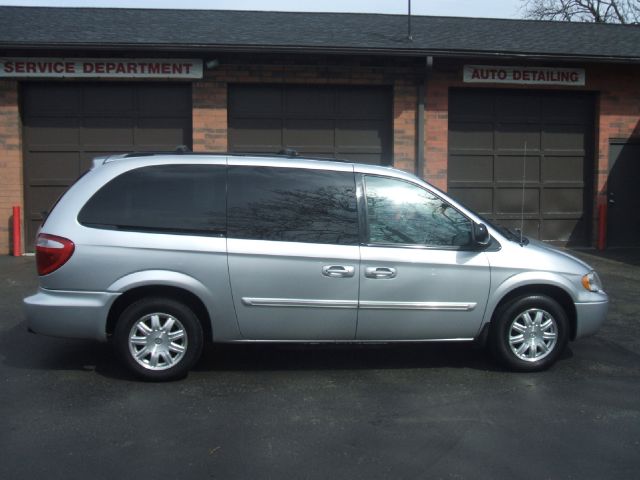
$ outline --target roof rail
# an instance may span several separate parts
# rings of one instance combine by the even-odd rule
[[[118,158],[128,158],[161,155],[170,155],[172,154],[190,156],[208,156],[212,155],[219,156],[242,156],[267,157],[301,158],[301,156],[297,150],[289,148],[283,149],[276,153],[235,152],[193,152],[185,145],[180,145],[173,151],[136,152],[126,153]],[[325,161],[335,161],[339,162],[352,163],[352,160],[333,158],[308,156],[304,155],[302,158],[307,159]]]

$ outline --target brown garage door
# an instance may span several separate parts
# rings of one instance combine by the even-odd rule
[[[189,84],[67,83],[36,83],[22,84],[22,106],[24,153],[25,213],[27,247],[32,248],[32,240],[41,221],[43,211],[48,211],[57,198],[90,166],[93,157],[116,152],[174,150],[177,145],[191,145],[191,88]]]
[[[472,90],[450,91],[449,122],[449,152],[448,185],[451,194],[481,214],[505,226],[519,228],[523,209],[525,235],[544,240],[572,244],[585,244],[589,243],[593,146],[593,96],[586,94],[563,92]]]
[[[295,85],[230,85],[229,90],[229,149],[235,152],[274,153],[288,147],[308,156],[343,158],[365,163],[388,164],[391,160],[391,90],[385,87],[300,86]]]

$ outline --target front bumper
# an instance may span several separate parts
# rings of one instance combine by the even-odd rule
[[[113,302],[120,294],[118,293],[69,291],[49,290],[40,288],[36,294],[24,299],[24,306],[29,330],[39,334],[61,337],[91,339],[106,341],[106,325],[109,310]]]
[[[575,304],[577,317],[576,333],[575,337],[576,339],[595,334],[604,322],[608,311],[609,300],[605,300],[600,302],[578,303]]]

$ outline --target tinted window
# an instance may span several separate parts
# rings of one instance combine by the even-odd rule
[[[228,231],[229,237],[249,239],[348,245],[357,244],[359,236],[354,174],[349,172],[339,172],[286,168],[256,167],[238,167],[229,167],[229,208]]]
[[[78,219],[84,225],[102,228],[117,228],[127,230],[147,230],[173,232],[188,232],[223,235],[225,231],[225,181],[226,171],[223,165],[161,165],[141,168],[124,173],[107,184],[94,195],[81,210]]]
[[[457,247],[467,245],[471,242],[471,222],[453,207],[421,187],[399,180],[372,176],[366,178],[366,187],[368,238],[369,243],[394,244],[407,244],[443,247]]]

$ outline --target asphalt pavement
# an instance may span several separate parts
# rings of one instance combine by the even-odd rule
[[[0,479],[325,479],[623,479],[638,478],[640,459],[640,249],[597,254],[592,251],[576,252],[599,271],[612,301],[608,321],[597,335],[574,343],[550,371],[534,374],[510,373],[496,366],[480,348],[459,344],[340,346],[216,346],[209,349],[196,369],[185,380],[161,384],[135,381],[115,360],[109,345],[27,334],[20,300],[35,290],[37,283],[33,258],[0,257]]]

